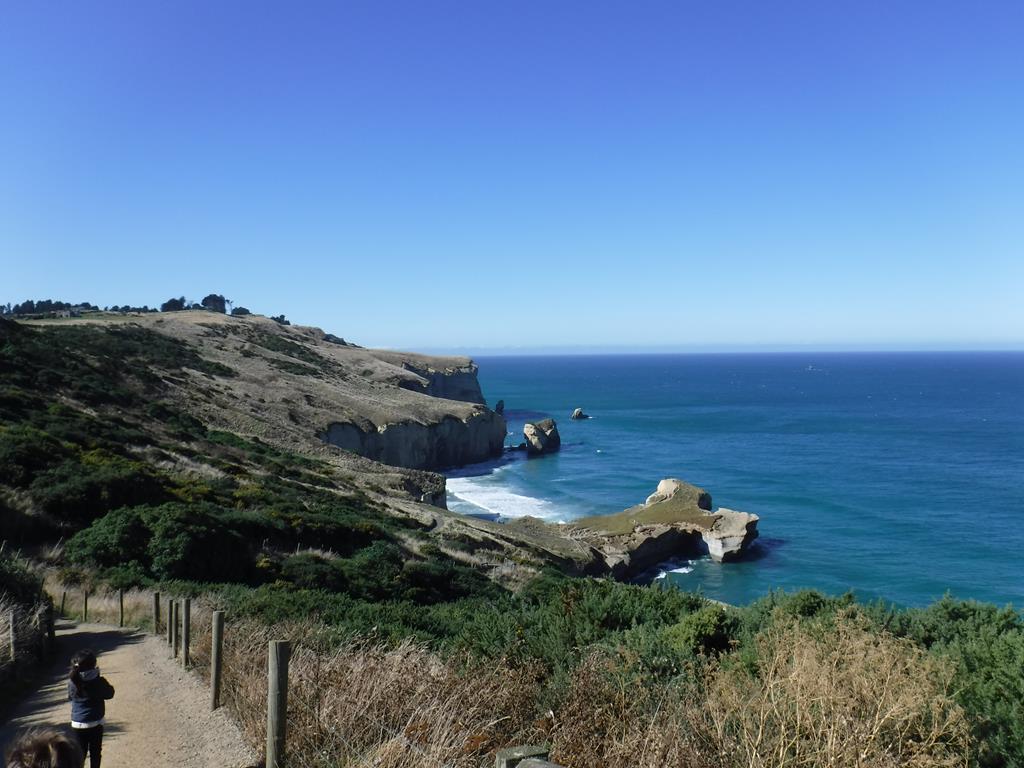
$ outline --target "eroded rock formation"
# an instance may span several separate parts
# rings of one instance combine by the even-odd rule
[[[711,496],[707,491],[674,478],[661,480],[656,490],[644,503],[616,514],[584,518],[573,524],[579,535],[599,552],[609,573],[617,578],[626,578],[638,575],[669,559],[680,557],[694,557],[705,553],[718,562],[736,559],[757,536],[757,515],[721,508],[712,512]]]
[[[534,423],[527,423],[524,427],[524,435],[527,453],[531,455],[541,455],[551,453],[559,450],[561,444],[560,437],[555,420],[550,418]]]

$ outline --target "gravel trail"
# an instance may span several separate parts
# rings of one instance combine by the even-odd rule
[[[208,688],[171,659],[165,640],[133,630],[121,630],[104,625],[64,623],[58,625],[55,661],[35,692],[22,701],[0,728],[0,754],[4,753],[10,740],[22,729],[41,726],[69,727],[70,709],[66,694],[67,668],[71,655],[80,648],[92,648],[97,654],[101,673],[115,687],[116,695],[107,705],[103,753],[103,768],[246,768],[257,764],[256,757],[245,744],[238,728],[223,709],[210,712]]]

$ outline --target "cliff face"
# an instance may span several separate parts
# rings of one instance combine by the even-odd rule
[[[413,469],[438,469],[483,461],[501,454],[506,433],[506,425],[503,417],[483,407],[465,419],[447,416],[436,422],[422,423],[411,421],[382,424],[375,428],[371,425],[362,428],[350,422],[331,423],[321,437],[327,443],[384,464]]]
[[[407,362],[403,367],[423,379],[422,384],[413,380],[407,380],[399,385],[412,391],[419,391],[431,396],[439,398],[481,404],[486,404],[477,377],[477,368],[476,364],[439,370],[415,367]]]
[[[469,358],[428,356],[414,353],[373,350],[372,353],[376,359],[401,369],[402,377],[395,382],[399,388],[437,398],[484,405],[486,402],[478,381],[478,367]]]

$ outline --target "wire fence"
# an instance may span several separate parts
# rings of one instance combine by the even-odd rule
[[[503,746],[537,740],[533,703],[540,675],[533,669],[475,665],[466,658],[444,660],[411,640],[390,648],[363,639],[338,643],[327,628],[314,622],[281,624],[271,627],[249,620],[229,621],[223,631],[219,669],[213,668],[213,612],[219,606],[203,598],[188,601],[189,623],[184,623],[184,601],[147,590],[86,592],[52,583],[47,586],[67,617],[144,628],[166,638],[169,652],[214,686],[214,675],[218,677],[219,700],[230,710],[250,744],[257,748],[272,740],[273,703],[268,682],[268,649],[274,641],[287,641],[291,657],[285,666],[287,707],[279,714],[286,725],[285,757],[275,765],[317,768],[479,768],[495,764],[495,756]]]
[[[48,656],[52,647],[52,611],[47,603],[41,602],[28,606],[14,602],[0,594],[0,679],[6,681],[21,674],[23,670],[33,667]]]

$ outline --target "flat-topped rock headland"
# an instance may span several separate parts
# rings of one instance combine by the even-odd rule
[[[722,508],[712,511],[711,495],[705,490],[674,478],[661,480],[656,490],[641,504],[615,514],[586,517],[576,521],[570,525],[578,537],[592,546],[600,555],[609,574],[617,578],[630,578],[646,571],[658,564],[677,557],[692,557],[708,554],[716,563],[736,559],[758,535],[758,515]]]

